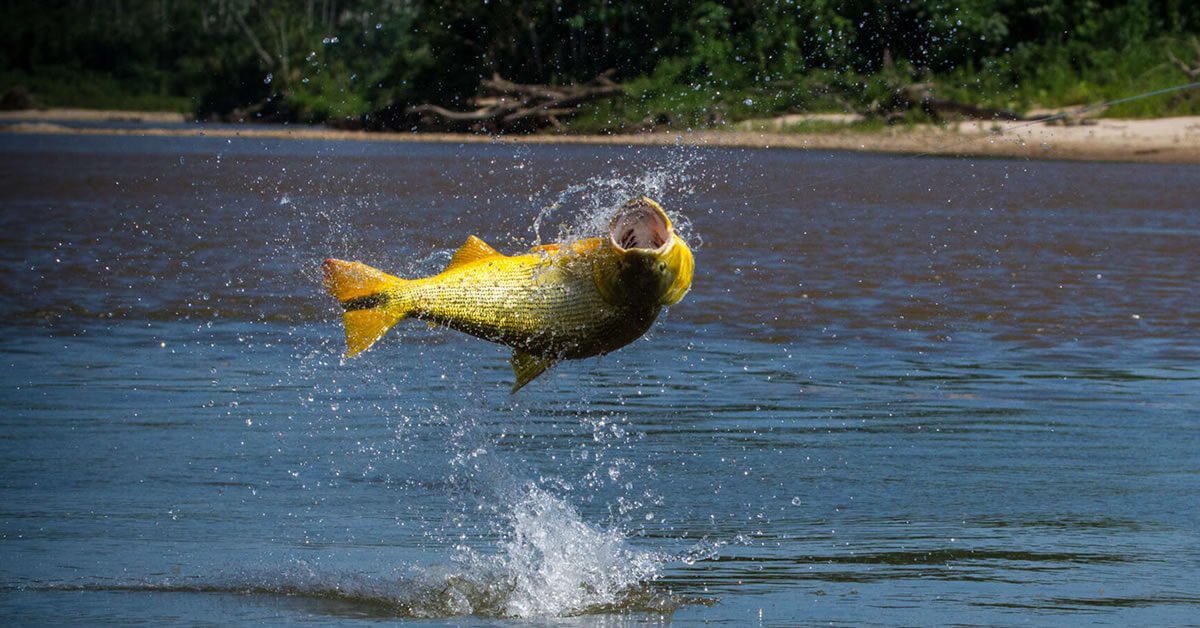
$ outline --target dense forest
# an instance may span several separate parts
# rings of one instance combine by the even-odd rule
[[[886,111],[903,85],[927,85],[942,98],[1005,110],[1087,104],[1194,81],[1186,72],[1200,65],[1200,3],[1193,0],[963,0],[907,0],[719,1],[637,3],[626,0],[441,0],[9,0],[0,2],[0,89],[7,105],[182,110],[201,118],[310,122],[407,130],[414,124],[413,106],[428,103],[459,111],[477,105],[482,81],[496,76],[522,84],[578,85],[604,74],[623,88],[605,97],[572,104],[573,129],[620,131],[652,126],[699,127],[792,111]],[[1142,116],[1200,112],[1200,96],[1193,90],[1118,107],[1114,114]]]

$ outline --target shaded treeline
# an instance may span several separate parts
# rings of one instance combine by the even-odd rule
[[[861,0],[682,2],[641,3],[624,0],[531,1],[320,0],[8,0],[0,3],[0,30],[3,34],[1,89],[24,85],[44,105],[181,108],[201,116],[377,124],[381,111],[390,125],[403,128],[405,107],[423,102],[464,109],[483,79],[495,74],[522,83],[564,84],[586,81],[609,69],[627,89],[622,98],[585,106],[579,125],[591,128],[628,128],[649,122],[695,125],[778,112],[879,106],[899,84],[930,80],[955,98],[1016,108],[1086,102],[1180,82],[1182,75],[1167,62],[1168,54],[1189,55],[1188,38],[1200,30],[1200,3],[1189,0],[1115,2],[1102,0],[967,0],[962,2]],[[1168,111],[1195,111],[1195,98],[1181,97],[1165,105]]]

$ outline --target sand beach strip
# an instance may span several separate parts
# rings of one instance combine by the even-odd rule
[[[623,145],[684,145],[726,147],[838,150],[933,156],[958,156],[1169,163],[1200,163],[1200,116],[1147,119],[1090,119],[1073,125],[1037,122],[963,122],[946,125],[911,125],[859,131],[850,125],[813,131],[786,131],[783,126],[754,130],[745,125],[734,125],[730,130],[672,131],[606,135],[568,134],[503,135],[455,133],[388,133],[340,130],[319,126],[269,124],[219,125],[191,122],[181,113],[52,109],[0,112],[0,133],[79,135],[106,135],[289,139],[347,141],[486,143],[554,143]]]

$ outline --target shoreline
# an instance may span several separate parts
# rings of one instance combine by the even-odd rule
[[[875,132],[848,129],[816,132],[785,132],[774,130],[718,130],[659,132],[622,135],[510,135],[498,136],[462,133],[394,133],[339,130],[318,126],[257,125],[208,127],[202,123],[182,128],[154,126],[160,124],[185,124],[188,118],[180,113],[51,109],[36,111],[0,111],[0,132],[29,134],[244,138],[398,142],[575,144],[588,145],[677,145],[742,148],[824,150],[931,156],[1022,158],[1031,159],[1200,164],[1200,116],[1148,119],[1097,119],[1081,125],[1067,126],[1026,122],[989,122],[965,121],[946,127],[927,125],[886,128]],[[105,127],[78,127],[54,122],[136,122],[145,126]]]

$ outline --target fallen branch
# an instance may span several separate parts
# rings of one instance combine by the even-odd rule
[[[930,83],[915,83],[895,89],[893,105],[900,109],[908,109],[919,108],[936,119],[949,115],[955,115],[971,119],[1019,121],[1025,118],[1015,112],[937,98],[934,93],[934,85]]]
[[[611,80],[611,69],[584,84],[562,85],[519,84],[502,78],[498,75],[481,81],[478,95],[468,103],[477,108],[472,111],[454,111],[435,104],[427,103],[405,108],[405,114],[418,120],[416,126],[428,130],[465,130],[496,133],[518,131],[531,131],[548,127],[563,129],[562,119],[573,116],[581,104],[593,100],[623,94],[623,87]]]
[[[1177,67],[1192,81],[1200,80],[1200,40],[1193,36],[1191,43],[1195,52],[1196,60],[1194,66],[1187,63],[1179,59],[1168,49],[1167,54],[1170,61]]]

